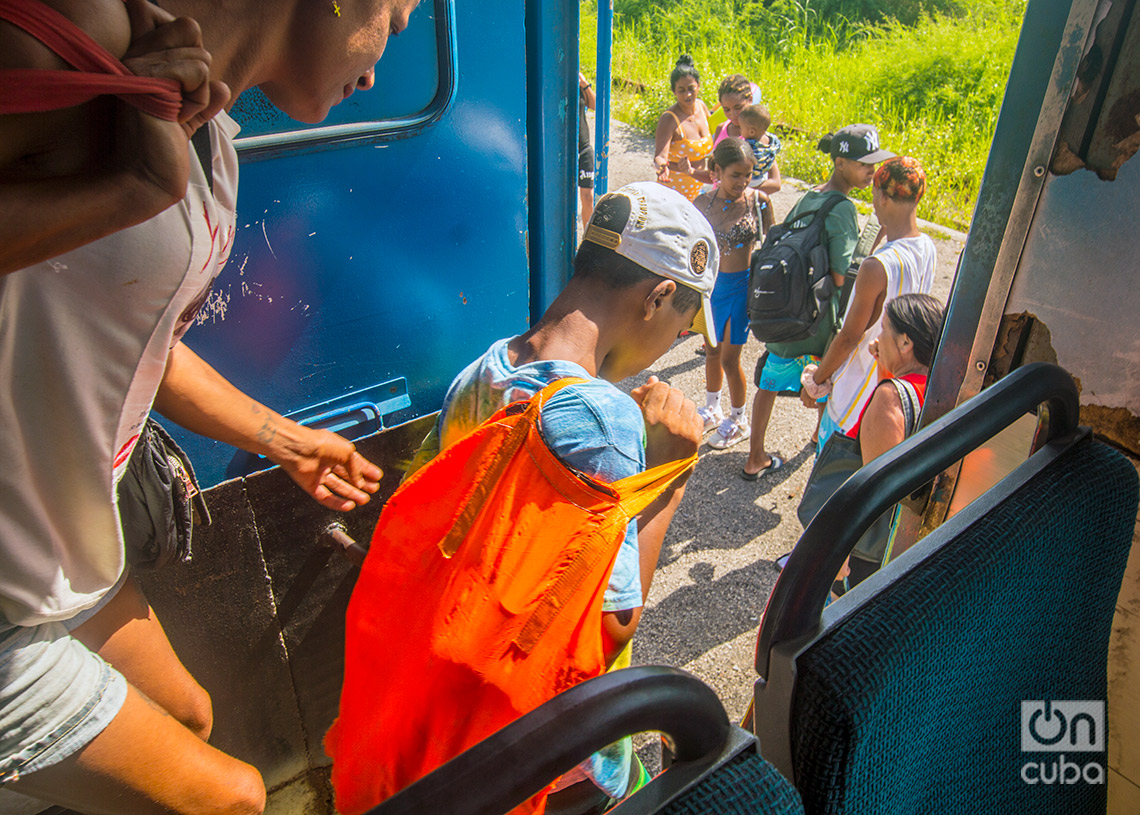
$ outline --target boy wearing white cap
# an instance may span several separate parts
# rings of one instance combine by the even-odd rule
[[[500,340],[458,375],[448,390],[440,417],[415,458],[410,473],[507,404],[532,397],[550,383],[570,376],[588,380],[562,389],[547,402],[541,414],[541,433],[546,443],[568,466],[606,484],[693,454],[701,441],[703,425],[691,400],[654,377],[628,395],[612,384],[637,374],[656,361],[686,329],[699,331],[715,346],[710,300],[717,272],[716,239],[706,219],[683,196],[656,183],[630,184],[599,199],[576,257],[572,279],[535,326],[521,336]],[[666,531],[684,492],[687,475],[678,479],[627,531],[604,594],[603,617],[608,666],[628,661],[628,643],[636,629]],[[562,798],[621,798],[636,787],[641,770],[626,739],[595,755],[561,782]],[[560,793],[555,793],[548,805],[556,809]]]

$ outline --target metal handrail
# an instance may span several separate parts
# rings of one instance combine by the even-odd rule
[[[1047,405],[1047,439],[1038,439],[1038,445],[1075,432],[1079,416],[1078,394],[1071,375],[1057,365],[1035,363],[1019,368],[983,392],[857,471],[835,492],[805,529],[770,595],[758,638],[755,661],[757,673],[765,679],[769,676],[769,654],[774,644],[803,639],[818,629],[820,616],[836,574],[860,538],[882,513],[1039,405]]]

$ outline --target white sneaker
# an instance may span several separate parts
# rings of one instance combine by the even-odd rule
[[[726,449],[750,437],[750,427],[742,418],[734,422],[731,418],[724,418],[720,423],[715,433],[710,437],[708,442],[709,446],[715,449]]]
[[[711,408],[706,406],[697,409],[698,414],[702,419],[704,424],[703,431],[705,433],[717,427],[723,422],[725,417],[719,408]]]

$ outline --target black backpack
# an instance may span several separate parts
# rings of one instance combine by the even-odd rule
[[[816,212],[798,216],[795,221],[810,217],[811,221],[805,227],[793,228],[791,219],[772,228],[761,247],[752,254],[748,298],[748,313],[751,331],[757,339],[765,343],[798,341],[815,336],[836,289],[830,273],[830,263],[825,224],[828,212],[847,197],[836,191]]]

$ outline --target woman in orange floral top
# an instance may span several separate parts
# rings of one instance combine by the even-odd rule
[[[713,141],[708,121],[709,111],[699,97],[700,78],[690,55],[681,55],[670,77],[671,87],[677,101],[661,115],[656,128],[656,152],[653,160],[658,182],[679,192],[692,202],[700,192],[703,184],[712,182],[711,175],[702,164],[712,151]]]

